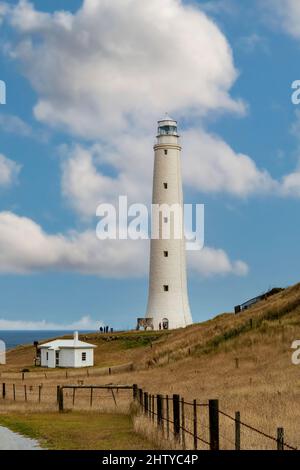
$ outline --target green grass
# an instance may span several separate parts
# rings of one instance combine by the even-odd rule
[[[159,339],[159,336],[139,336],[135,337],[134,336],[130,337],[126,337],[122,338],[122,344],[125,349],[130,349],[140,347],[145,347],[149,345],[158,339]]]
[[[277,324],[280,319],[285,317],[292,313],[299,311],[299,300],[297,299],[288,303],[282,307],[275,309],[268,309],[261,317],[253,319],[249,318],[243,323],[235,327],[230,329],[208,341],[205,345],[197,345],[194,349],[193,353],[197,355],[202,354],[208,354],[212,352],[216,352],[217,348],[225,343],[253,330],[261,331],[261,333],[269,331],[272,322]],[[251,314],[251,310],[249,310],[249,314]]]
[[[12,413],[8,415],[0,415],[0,424],[7,427],[12,430],[30,438],[37,439],[42,447],[52,450],[113,450],[152,449],[154,446],[141,436],[134,432],[131,417],[127,415],[115,414],[103,414],[91,413],[74,412],[61,414],[57,413]]]

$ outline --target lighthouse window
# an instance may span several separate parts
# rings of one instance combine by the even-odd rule
[[[169,291],[169,286],[167,285],[162,286],[164,287],[164,291],[167,292]]]
[[[167,189],[168,187],[168,183],[164,182],[166,183],[163,183],[164,189]]]
[[[159,135],[176,135],[177,137],[177,127],[175,126],[164,125],[159,127],[158,130]]]
[[[168,257],[168,251],[164,251],[164,257]]]
[[[165,156],[166,155],[168,154],[168,150],[166,148],[164,151]]]

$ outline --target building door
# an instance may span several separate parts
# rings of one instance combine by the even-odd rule
[[[59,366],[59,351],[56,351],[55,355],[56,361],[56,366]]]
[[[167,318],[163,318],[162,323],[162,329],[168,329],[169,327],[169,322]]]

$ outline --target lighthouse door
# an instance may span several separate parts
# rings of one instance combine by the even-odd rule
[[[164,329],[168,329],[169,327],[169,322],[167,318],[163,318],[162,323],[162,328]]]

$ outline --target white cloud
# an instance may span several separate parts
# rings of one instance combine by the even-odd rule
[[[14,161],[9,159],[5,156],[2,154],[0,154],[0,188],[3,187],[5,188],[11,186],[16,180],[21,169],[21,165],[18,164]]]
[[[15,44],[9,47],[11,56],[20,62],[38,97],[35,112],[36,117],[49,125],[62,127],[79,137],[92,138],[101,143],[89,148],[73,147],[64,160],[62,184],[63,193],[72,207],[82,216],[93,216],[98,202],[104,200],[110,201],[120,194],[127,194],[138,201],[149,199],[151,184],[152,161],[151,148],[154,121],[167,109],[180,119],[183,115],[188,123],[197,122],[197,117],[205,117],[208,112],[243,111],[243,104],[231,98],[229,92],[237,76],[229,44],[217,25],[195,5],[188,5],[179,0],[113,0],[84,0],[82,8],[73,14],[66,12],[45,13],[37,11],[30,2],[21,0],[16,6],[6,7],[6,18],[18,33]],[[200,130],[185,132],[183,160],[184,183],[200,191],[229,193],[239,197],[259,193],[283,193],[279,181],[274,181],[267,171],[259,168],[248,155],[234,151],[224,140]],[[231,11],[234,1],[210,2],[212,9]],[[247,46],[262,40],[255,34],[247,38]],[[298,7],[290,0],[287,9],[297,13]],[[279,12],[284,2],[274,0]]]
[[[0,273],[27,273],[46,270],[65,271],[75,271],[87,274],[94,274],[109,278],[136,277],[144,274],[146,269],[143,253],[143,247],[139,242],[128,240],[114,241],[116,240],[98,241],[95,231],[87,231],[80,233],[72,232],[65,235],[59,234],[51,235],[44,232],[40,226],[30,219],[25,217],[20,217],[10,212],[1,212],[0,217]]]
[[[144,136],[136,140],[135,136],[127,135],[113,145],[72,146],[64,148],[62,164],[62,191],[70,206],[82,217],[89,217],[95,215],[97,205],[101,202],[115,202],[119,195],[127,195],[130,202],[150,202],[153,170],[152,138]],[[269,193],[277,190],[279,183],[273,180],[266,170],[259,170],[251,158],[246,155],[237,153],[219,137],[207,133],[201,130],[190,130],[182,133],[183,150],[182,155],[183,179],[185,185],[200,192],[225,193],[245,197],[254,193]],[[144,160],[140,155],[145,155]]]
[[[199,130],[191,130],[183,133],[183,143],[184,147],[183,164],[183,176],[185,183],[199,191],[210,192],[225,192],[239,196],[245,196],[259,192],[269,192],[277,188],[277,184],[268,173],[267,171],[258,169],[253,160],[248,156],[240,153],[236,153],[228,144],[218,137]]]
[[[101,202],[115,202],[120,195],[127,195],[129,201],[136,202],[150,201],[153,164],[152,147],[152,139],[144,137],[137,140],[134,136],[127,135],[110,145],[103,145],[99,144],[88,147],[78,145],[63,149],[62,172],[62,191],[70,206],[82,217],[87,217],[95,215],[97,205]]]
[[[134,128],[136,130],[148,128],[166,110],[177,115],[205,115],[208,111],[221,109],[239,112],[243,111],[243,105],[229,96],[229,90],[237,76],[230,47],[225,37],[212,20],[195,6],[185,5],[179,0],[113,0],[85,0],[81,9],[73,15],[68,12],[42,13],[35,10],[32,4],[24,0],[11,9],[8,17],[11,25],[19,34],[16,46],[11,46],[11,55],[22,63],[24,72],[39,96],[35,111],[36,118],[53,126],[62,126],[78,136],[97,138],[111,136],[116,139],[122,131]]]
[[[94,320],[88,315],[84,316],[77,321],[67,324],[49,322],[45,320],[37,321],[11,320],[0,318],[0,339],[1,337],[1,330],[32,330],[30,331],[38,330],[61,331],[68,330],[66,331],[79,330],[98,330],[102,325],[103,327],[103,322]]]
[[[300,5],[299,0],[263,0],[262,5],[265,7],[267,14],[266,16],[269,22],[274,23],[278,26],[288,34],[297,39],[300,39]]]
[[[244,276],[248,274],[249,268],[247,264],[241,260],[231,261],[225,251],[221,249],[217,249],[209,247],[205,247],[200,251],[188,252],[188,263],[192,272],[199,274],[203,277],[210,277],[216,275],[224,275],[233,274],[239,276]]]
[[[224,110],[241,111],[244,106],[230,97],[229,91],[237,76],[229,45],[216,24],[194,5],[185,5],[179,0],[154,0],[150,2],[144,0],[84,1],[81,9],[73,15],[67,12],[43,13],[36,11],[31,4],[24,0],[10,10],[9,21],[19,34],[16,45],[11,47],[11,55],[21,62],[24,70],[38,95],[38,102],[35,108],[36,117],[47,124],[65,128],[77,136],[96,139],[102,143],[86,148],[78,146],[68,150],[63,165],[62,189],[65,197],[76,212],[85,217],[93,215],[99,201],[110,201],[120,194],[127,194],[138,201],[149,200],[151,187],[152,159],[151,148],[154,122],[166,109],[178,117],[184,116],[191,123],[196,116],[205,116],[207,112]],[[259,169],[249,156],[236,152],[221,139],[199,130],[186,132],[183,157],[184,183],[200,191],[221,192],[242,196],[273,190],[276,184],[267,172]],[[232,7],[231,2],[226,2],[227,7]]]
[[[44,232],[41,227],[29,218],[21,217],[9,212],[1,212],[0,217],[0,273],[13,273],[24,274],[44,270],[67,271],[73,271],[85,274],[92,274],[108,278],[130,278],[146,276],[148,269],[148,256],[149,250],[147,241],[121,240],[114,240],[98,241],[95,232],[89,231],[81,233],[73,232],[65,235],[59,234],[51,235]],[[231,262],[224,251],[207,247],[200,252],[189,253],[189,259],[192,270],[205,276],[231,273],[237,275],[245,275],[248,267],[242,261]]]
[[[300,197],[300,170],[287,175],[282,179],[281,192],[284,196],[299,197]]]

